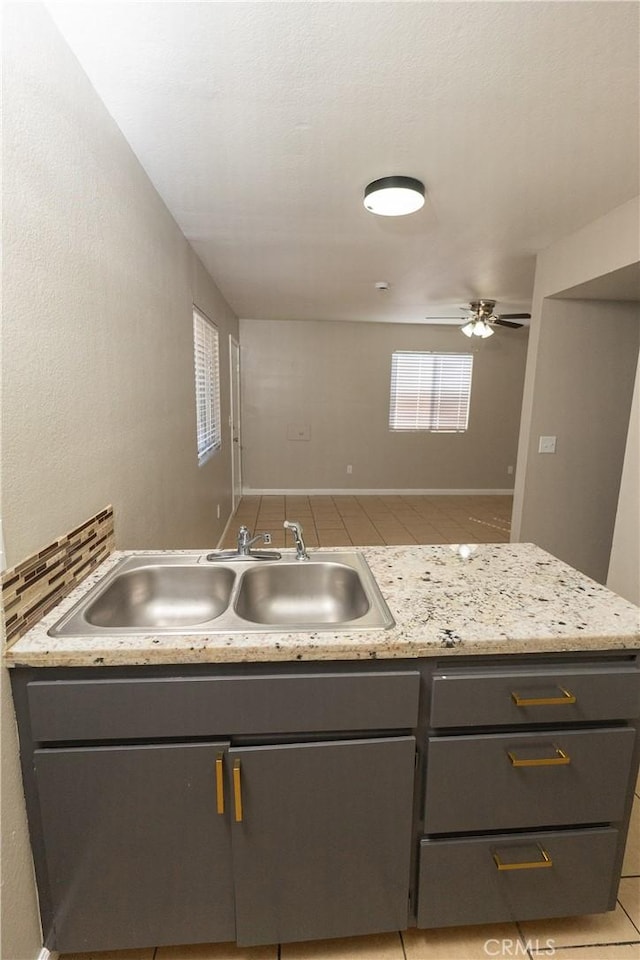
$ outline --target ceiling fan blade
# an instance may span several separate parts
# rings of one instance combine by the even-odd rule
[[[511,319],[531,319],[531,313],[519,313],[517,314],[500,314],[498,318],[508,320]]]
[[[511,328],[518,329],[523,327],[523,324],[515,323],[504,320],[500,318],[496,318],[492,323],[496,325],[500,325]]]

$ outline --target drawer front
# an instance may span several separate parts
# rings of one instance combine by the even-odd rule
[[[608,822],[622,820],[636,732],[634,728],[623,727],[597,730],[563,731],[430,738],[428,742],[427,786],[425,808],[425,834],[520,828],[565,824]]]
[[[35,681],[28,684],[28,698],[33,740],[52,741],[174,737],[358,730],[409,729],[416,726],[419,694],[419,672],[400,672],[244,677]]]
[[[433,677],[431,712],[431,726],[435,728],[487,725],[503,725],[625,719],[640,716],[640,671],[630,664],[615,665],[587,665],[583,668],[569,667],[540,667],[534,670],[441,670]]]
[[[508,835],[458,840],[423,840],[420,847],[417,925],[424,928],[463,924],[478,924],[598,913],[613,909],[615,901],[614,867],[618,833],[613,827],[587,830]],[[517,869],[498,869],[498,862],[503,868],[519,864]]]

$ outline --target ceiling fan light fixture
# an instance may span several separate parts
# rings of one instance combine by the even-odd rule
[[[368,211],[380,216],[404,216],[421,209],[425,202],[425,188],[423,183],[415,178],[403,176],[389,176],[374,181],[367,185],[364,194],[364,206]]]
[[[462,333],[469,337],[476,336],[485,339],[493,335],[494,332],[490,325],[482,319],[476,319],[470,321],[461,328]]]

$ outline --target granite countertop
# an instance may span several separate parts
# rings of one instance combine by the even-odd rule
[[[248,633],[114,636],[96,637],[49,637],[47,630],[122,558],[152,551],[115,552],[63,601],[4,653],[5,665],[58,666],[318,660],[364,660],[459,655],[640,649],[640,609],[532,544],[479,544],[466,560],[448,545],[361,548],[397,624],[389,630]],[[181,551],[192,554],[204,551]]]

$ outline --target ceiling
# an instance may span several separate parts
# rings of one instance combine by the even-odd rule
[[[495,298],[499,312],[520,312],[530,306],[536,252],[639,193],[639,4],[624,2],[482,2],[311,2],[183,2],[47,3],[50,12],[176,220],[236,313],[243,318],[424,322],[425,317],[456,316],[470,299]],[[363,209],[362,195],[367,182],[386,175],[413,175],[426,183],[427,203],[421,211],[403,218],[379,218]],[[385,293],[374,289],[379,280],[391,284]]]

